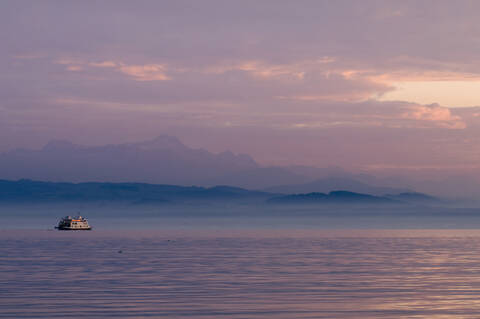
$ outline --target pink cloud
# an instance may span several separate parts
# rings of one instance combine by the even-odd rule
[[[117,67],[118,64],[116,62],[112,61],[103,61],[101,62],[90,62],[89,65],[95,67],[112,68]]]
[[[453,115],[449,109],[445,107],[440,106],[437,104],[430,105],[411,105],[406,108],[407,110],[401,114],[401,118],[410,120],[432,122],[437,124],[438,126],[455,129],[462,129],[466,128],[466,125],[459,116]]]
[[[166,66],[161,64],[156,64],[134,65],[128,65],[122,64],[118,69],[119,71],[132,77],[137,81],[163,81],[170,80],[166,73]]]
[[[84,68],[78,65],[70,65],[65,68],[69,71],[82,71],[83,69]]]
[[[65,65],[68,71],[83,71],[86,67],[97,68],[108,68],[116,70],[131,77],[136,81],[163,81],[170,80],[170,78],[167,74],[167,68],[165,64],[129,64],[107,60],[99,62],[86,62],[82,60],[69,58],[61,58],[54,62],[57,64]]]
[[[274,64],[259,60],[248,60],[229,63],[222,63],[208,67],[203,70],[205,73],[222,74],[231,71],[243,71],[257,78],[272,79],[286,76],[291,78],[300,80],[304,79],[306,73],[317,69],[322,65],[332,63],[337,59],[326,56],[325,57],[321,57],[315,60],[310,60],[300,61],[282,64]]]

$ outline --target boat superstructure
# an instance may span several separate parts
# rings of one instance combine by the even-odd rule
[[[91,228],[87,221],[85,217],[79,216],[74,217],[68,216],[62,218],[59,222],[58,226],[54,227],[60,230],[91,230]]]

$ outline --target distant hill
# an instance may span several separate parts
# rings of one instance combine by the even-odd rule
[[[268,200],[269,203],[278,204],[397,204],[401,202],[389,198],[357,193],[345,191],[333,191],[327,194],[320,193],[295,194],[275,197]]]
[[[160,185],[140,183],[97,183],[93,182],[83,183],[65,183],[43,182],[27,180],[13,181],[0,180],[0,202],[7,203],[48,202],[93,202],[97,201],[142,204],[183,203],[205,201],[249,201],[264,201],[274,194],[226,186],[218,186],[209,188],[192,186],[188,187],[171,185]]]
[[[150,204],[154,205],[163,204],[213,203],[221,202],[258,205],[267,203],[280,204],[385,204],[407,203],[416,204],[429,204],[440,203],[439,199],[421,193],[405,193],[396,195],[380,196],[344,191],[333,191],[327,194],[323,193],[314,193],[287,195],[251,190],[236,187],[226,186],[205,187],[168,185],[139,183],[104,183],[98,182],[76,183],[62,183],[25,180],[14,181],[0,180],[0,203],[9,204],[36,203],[58,203],[79,202],[86,203],[91,202],[137,204]]]
[[[442,201],[442,200],[436,197],[416,192],[405,192],[407,193],[394,194],[396,195],[389,194],[385,197],[395,200],[411,202],[420,203],[429,203]]]
[[[346,177],[336,177],[333,176],[316,180],[315,181],[301,184],[295,184],[276,186],[263,189],[268,192],[288,194],[322,193],[327,193],[336,190],[344,190],[352,192],[376,195],[381,195],[403,193],[407,192],[407,189],[386,187],[374,186]]]

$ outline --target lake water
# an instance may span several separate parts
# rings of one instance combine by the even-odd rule
[[[42,230],[0,230],[0,317],[6,318],[277,318],[480,318],[480,230],[332,230],[310,229],[191,229],[95,230],[88,232],[65,232]]]

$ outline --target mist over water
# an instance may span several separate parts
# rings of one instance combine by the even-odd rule
[[[282,230],[309,229],[469,229],[480,228],[480,209],[476,207],[419,206],[363,205],[297,205],[237,204],[220,203],[214,204],[170,205],[95,204],[78,202],[80,203],[48,204],[0,205],[0,212],[3,218],[0,229],[52,229],[63,216],[80,214],[87,218],[94,229],[99,231],[106,230],[157,229],[161,230],[172,229],[202,230],[209,229],[278,229]]]

